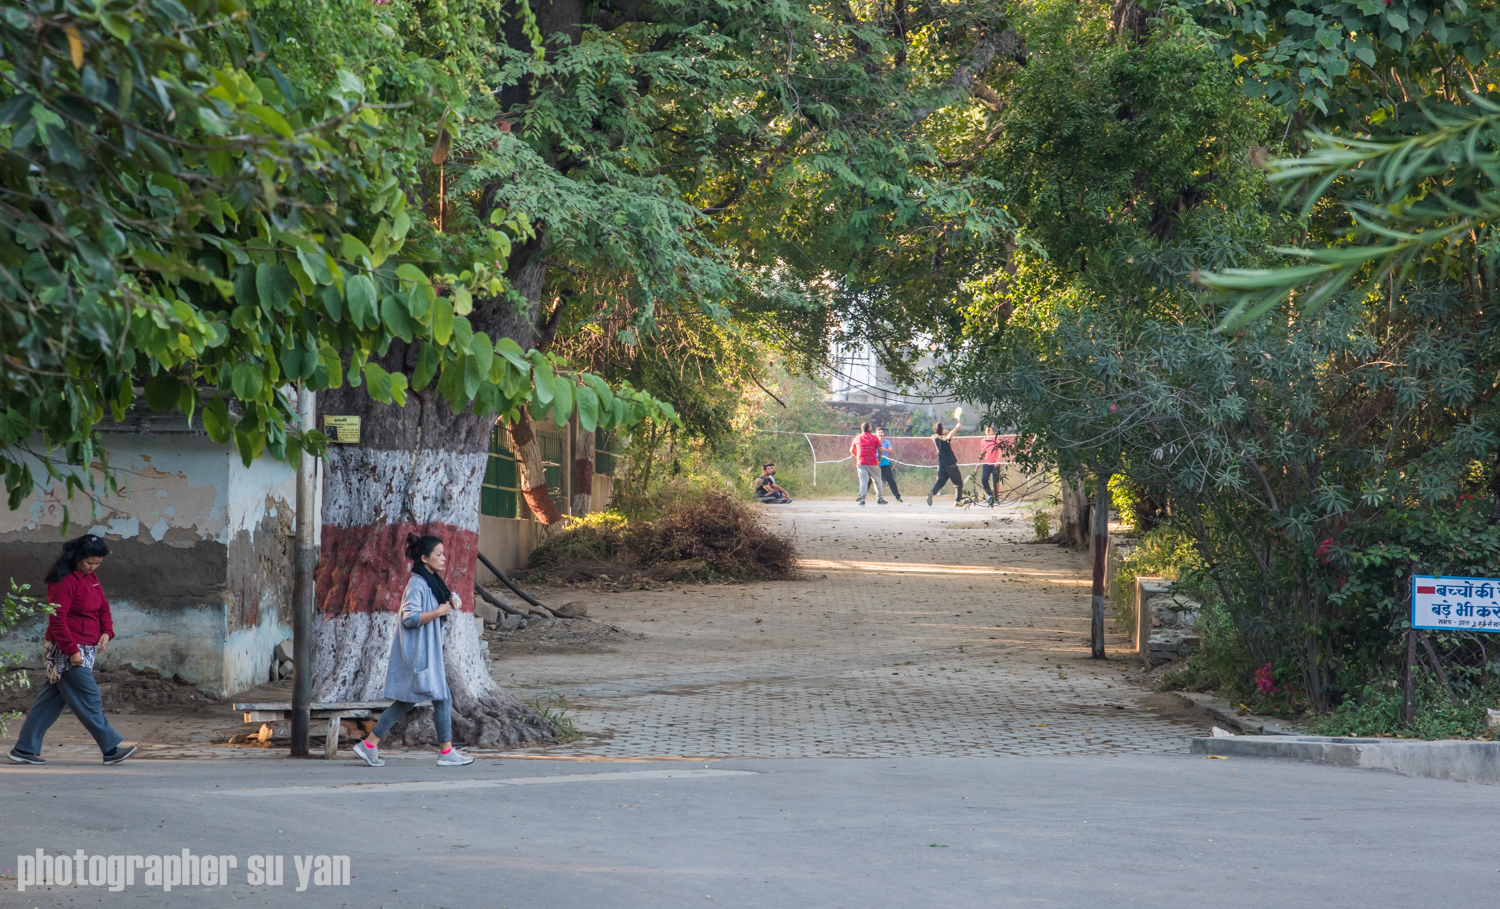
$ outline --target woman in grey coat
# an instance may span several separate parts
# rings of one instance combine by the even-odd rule
[[[435,730],[440,743],[439,766],[464,766],[474,760],[451,746],[451,697],[447,684],[443,653],[443,632],[449,614],[462,606],[459,597],[449,591],[440,576],[447,564],[442,541],[438,537],[407,534],[406,554],[414,566],[401,603],[397,632],[393,641],[384,694],[395,702],[382,713],[371,735],[354,746],[354,753],[372,767],[386,763],[378,757],[378,745],[394,724],[420,701],[432,700]]]

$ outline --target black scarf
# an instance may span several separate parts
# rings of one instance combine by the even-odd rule
[[[429,586],[439,605],[446,603],[452,598],[452,594],[442,579],[420,562],[413,568],[413,573],[424,579]]]

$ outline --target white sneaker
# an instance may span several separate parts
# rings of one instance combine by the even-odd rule
[[[360,740],[352,749],[356,756],[363,760],[366,764],[373,767],[384,766],[385,762],[378,757],[378,749],[369,747],[364,740]]]
[[[454,748],[446,754],[440,754],[439,758],[437,762],[438,766],[464,766],[474,762],[474,758],[463,754],[458,748]]]

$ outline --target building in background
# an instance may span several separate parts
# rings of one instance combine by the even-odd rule
[[[123,494],[102,498],[91,516],[89,499],[77,494],[70,500],[61,481],[41,487],[16,510],[0,510],[0,579],[30,585],[29,595],[45,598],[44,577],[66,539],[89,531],[106,539],[112,553],[97,572],[109,601],[118,638],[103,653],[103,664],[174,676],[218,697],[267,681],[276,645],[291,636],[292,554],[295,519],[295,469],[265,457],[246,467],[235,448],[216,444],[181,415],[137,411],[123,423],[99,426],[112,468],[117,471]],[[27,668],[38,668],[45,620],[32,620],[0,639],[0,651],[21,651]]]
[[[949,419],[955,407],[963,407],[966,425],[972,425],[982,412],[982,408],[959,400],[945,390],[929,384],[903,389],[879,361],[871,345],[862,342],[835,346],[831,351],[829,375],[831,389],[827,399],[833,405],[857,405],[844,409],[873,414],[883,410],[903,410],[922,415],[924,423]],[[918,360],[915,370],[918,375],[926,375],[940,364],[930,350]]]

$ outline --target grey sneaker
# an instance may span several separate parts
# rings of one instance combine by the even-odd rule
[[[463,754],[459,749],[455,748],[446,754],[440,754],[439,758],[437,762],[438,766],[465,766],[474,762],[474,758]]]
[[[32,754],[13,748],[8,755],[10,761],[20,764],[42,765],[47,762],[38,755]]]
[[[929,493],[927,497],[926,502],[929,507],[933,505],[933,495]]]
[[[107,765],[117,764],[127,759],[137,750],[137,746],[133,744],[127,745],[123,743],[111,751],[103,755],[103,763]]]
[[[378,757],[378,749],[369,747],[364,740],[360,740],[352,749],[355,755],[365,762],[368,765],[373,767],[384,766],[386,762]]]

